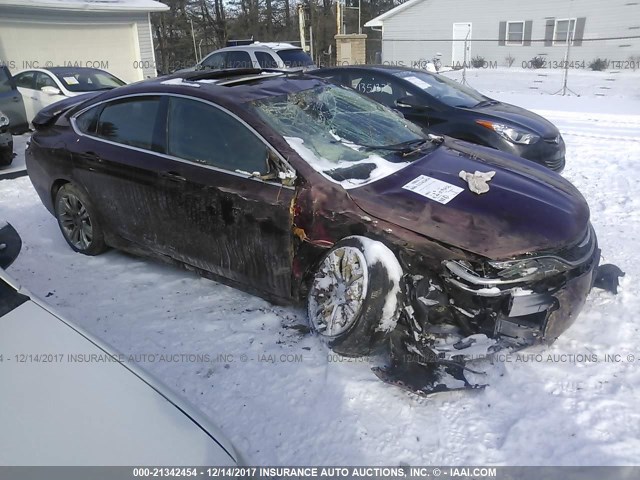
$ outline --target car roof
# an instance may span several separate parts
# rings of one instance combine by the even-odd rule
[[[383,64],[379,65],[355,65],[341,66],[322,68],[316,71],[319,75],[324,71],[368,70],[375,71],[380,71],[392,74],[399,72],[414,72],[435,75],[435,74],[426,70],[400,65],[388,65]]]
[[[255,42],[257,43],[246,45],[241,45],[226,47],[214,51],[210,53],[213,53],[227,51],[233,51],[238,50],[245,51],[249,50],[262,51],[268,51],[295,50],[302,50],[301,47],[295,46],[291,44],[287,43],[271,42],[263,42],[265,43]]]
[[[86,105],[128,95],[162,93],[169,93],[197,97],[231,107],[241,105],[252,100],[294,93],[328,83],[326,80],[302,73],[302,69],[290,72],[278,70],[252,69],[229,69],[225,70],[203,70],[177,73],[170,75],[147,80],[124,86],[108,91],[89,100]]]

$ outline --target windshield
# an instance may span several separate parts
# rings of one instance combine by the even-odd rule
[[[439,74],[430,74],[426,72],[396,70],[393,74],[410,82],[436,99],[449,106],[466,108],[473,107],[489,99],[471,88],[467,87]]]
[[[125,82],[110,74],[104,71],[98,70],[67,70],[63,72],[53,72],[67,90],[73,92],[88,92],[111,89],[125,85]]]
[[[419,157],[417,153],[434,147],[417,126],[410,123],[394,112],[352,90],[334,85],[321,85],[312,89],[254,101],[251,104],[262,119],[284,137],[291,147],[317,171],[346,188],[351,188],[369,183],[395,172]]]
[[[289,68],[300,67],[312,66],[314,65],[313,61],[310,56],[301,49],[289,49],[285,50],[280,50],[277,52],[283,62],[285,67]]]

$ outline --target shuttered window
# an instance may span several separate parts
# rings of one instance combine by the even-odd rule
[[[572,43],[575,37],[575,33],[576,19],[562,19],[560,20],[556,20],[555,23],[553,41],[555,45],[566,45],[569,38]]]
[[[524,21],[507,21],[506,42],[507,45],[522,45],[524,41],[524,37],[525,23]]]

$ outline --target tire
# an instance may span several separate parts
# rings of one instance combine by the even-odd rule
[[[14,156],[13,149],[13,141],[9,141],[7,148],[0,149],[0,166],[11,166]]]
[[[307,310],[311,329],[335,352],[348,357],[365,356],[374,353],[395,327],[402,304],[402,270],[395,256],[384,244],[364,237],[352,236],[344,239],[336,244],[323,258],[314,275],[307,300]]]
[[[75,185],[67,183],[57,191],[54,204],[55,215],[64,238],[74,251],[87,255],[93,256],[104,252],[107,248],[104,239],[104,235],[95,210],[87,194]]]

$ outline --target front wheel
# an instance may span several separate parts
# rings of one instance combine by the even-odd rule
[[[87,255],[98,255],[106,250],[103,232],[94,209],[87,195],[79,188],[67,182],[58,190],[55,200],[55,214],[62,233],[69,246],[77,252]]]
[[[361,356],[371,354],[395,327],[398,318],[402,297],[401,290],[402,270],[394,254],[383,244],[365,237],[353,236],[341,240],[325,255],[314,276],[308,297],[307,306],[311,327],[329,346],[333,351],[346,356]]]

